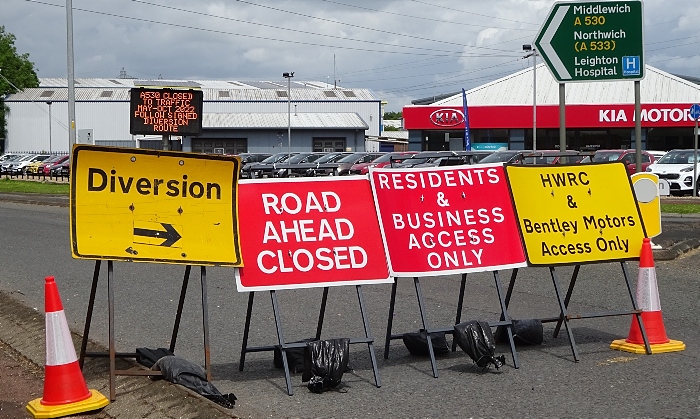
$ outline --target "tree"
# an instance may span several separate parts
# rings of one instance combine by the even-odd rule
[[[387,120],[398,120],[402,119],[402,112],[385,112],[384,115],[384,119]]]
[[[5,32],[4,26],[0,26],[0,139],[6,138],[6,116],[9,112],[9,109],[4,102],[4,98],[10,94],[17,93],[16,89],[23,89],[39,86],[39,81],[33,64],[29,59],[29,53],[19,55],[14,44],[16,39],[15,35]],[[5,144],[0,144],[3,148]]]

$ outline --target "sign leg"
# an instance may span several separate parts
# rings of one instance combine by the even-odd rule
[[[430,336],[429,329],[427,322],[426,314],[424,308],[422,293],[418,276],[414,278],[414,283],[416,291],[419,307],[420,314],[423,328],[426,332],[426,337],[431,363],[432,370],[434,378],[438,378],[438,372],[434,352],[432,341],[432,337]]]
[[[287,390],[288,395],[290,396],[294,395],[292,386],[287,357],[284,337],[283,337],[280,317],[276,294],[275,290],[271,290],[270,293],[273,307],[273,311],[280,350],[282,358]]]
[[[114,298],[113,275],[113,261],[109,260],[107,264],[108,270],[107,280],[108,290],[108,324],[109,346],[109,355],[110,375],[109,379],[110,399],[112,401],[116,400],[115,381],[115,376],[116,364],[115,360],[116,356],[115,343],[114,308]]]
[[[249,335],[250,324],[252,312],[254,297],[254,292],[250,292],[249,294],[247,310],[245,322],[244,332],[239,363],[239,371],[243,371],[245,359],[245,356],[247,352],[247,346]]]
[[[86,353],[92,316],[93,312],[97,286],[101,264],[101,260],[96,260],[95,265],[90,295],[83,334],[79,359],[79,365],[81,369],[83,368],[84,360]]]
[[[360,285],[357,285],[356,287],[361,314],[366,337],[368,341],[368,348],[373,370],[375,381],[376,387],[381,387],[381,383],[379,375],[374,347],[368,320],[366,314],[364,300],[362,290]]]
[[[188,285],[189,278],[191,270],[191,265],[186,265],[179,301],[175,320],[169,349],[171,353],[174,353],[177,338],[180,322]]]
[[[463,302],[466,284],[467,273],[463,273],[461,279],[460,290],[458,300],[458,304],[455,322],[455,326],[461,322],[461,316],[463,308]],[[457,344],[456,340],[453,337],[452,348],[452,352],[455,352]]]
[[[322,298],[322,301],[319,313],[319,319],[318,317],[316,336],[315,335],[316,340],[320,340],[321,336],[327,301],[329,287],[324,287]]]
[[[512,330],[512,322],[510,317],[508,314],[507,309],[503,295],[501,283],[499,278],[499,274],[498,270],[493,272],[497,292],[501,310],[501,318],[510,323],[505,326],[507,332],[513,360],[515,369],[519,369],[519,362],[515,346]]]
[[[391,335],[394,314],[396,295],[398,281],[399,277],[395,277],[392,286],[390,300],[390,304],[385,341],[384,359],[388,359],[389,355],[389,350],[392,333]]]
[[[572,274],[572,277],[564,301],[565,307],[569,308],[568,307],[570,300],[576,281],[581,265],[576,265]],[[560,316],[556,326],[553,333],[553,337],[556,338],[560,330],[562,322],[563,322],[563,318]]]
[[[558,281],[554,267],[549,268],[560,307],[560,315],[568,334],[571,348],[572,352],[575,362],[579,361],[578,353],[573,334],[570,327],[568,320],[568,316],[566,306],[562,298],[559,286]]]
[[[205,362],[205,368],[208,382],[212,380],[211,373],[210,350],[209,330],[207,286],[206,275],[206,267],[201,265],[201,280],[202,302],[202,312],[203,330],[204,340]]]

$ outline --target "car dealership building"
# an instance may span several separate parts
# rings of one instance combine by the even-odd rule
[[[246,152],[327,151],[365,151],[367,144],[371,147],[379,145],[376,141],[366,143],[366,136],[378,137],[381,133],[382,104],[369,89],[342,88],[322,82],[286,81],[196,81],[140,80],[124,78],[106,79],[80,79],[75,80],[75,114],[77,142],[101,145],[161,149],[163,136],[130,135],[130,92],[132,88],[170,88],[176,90],[201,90],[203,94],[202,119],[202,134],[197,136],[170,136],[170,146],[172,150],[227,154]],[[68,118],[68,88],[66,79],[52,78],[40,78],[40,86],[7,96],[4,101],[10,110],[7,114],[7,138],[0,140],[0,151],[27,152],[49,151],[54,152],[67,152],[69,143]]]
[[[467,113],[472,149],[493,150],[505,148],[519,150],[533,148],[533,119],[536,119],[537,149],[559,149],[559,85],[544,64],[538,64],[533,78],[533,67],[529,68],[467,91]],[[565,87],[567,149],[580,150],[635,148],[634,81],[612,82],[587,82],[567,83]],[[640,81],[642,149],[657,150],[668,150],[676,148],[693,148],[695,122],[690,115],[690,106],[700,102],[700,79],[673,75],[647,65],[645,78]],[[464,150],[465,112],[462,92],[435,99],[418,100],[403,108],[404,127],[409,131],[409,150]],[[533,113],[533,93],[536,89],[536,105]]]

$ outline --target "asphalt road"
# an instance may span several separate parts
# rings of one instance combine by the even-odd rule
[[[686,343],[686,351],[654,355],[639,355],[609,350],[610,341],[628,336],[630,316],[607,317],[570,321],[581,359],[574,363],[566,333],[552,337],[553,323],[545,323],[545,342],[540,346],[518,347],[521,368],[515,370],[507,346],[498,345],[497,352],[506,355],[507,365],[499,370],[476,368],[462,351],[438,357],[439,378],[433,378],[428,359],[410,356],[400,340],[392,340],[389,359],[382,358],[391,285],[363,286],[363,290],[383,387],[376,388],[366,345],[351,345],[351,363],[355,372],[345,374],[339,391],[313,395],[302,385],[300,374],[293,375],[295,396],[287,396],[283,372],[273,367],[271,352],[248,353],[243,373],[238,368],[248,295],[236,292],[232,268],[207,268],[208,296],[213,382],[222,393],[234,392],[239,400],[232,413],[241,417],[692,417],[700,417],[700,365],[698,361],[700,300],[698,296],[700,252],[695,249],[671,261],[657,261],[656,269],[665,327],[669,337]],[[18,204],[0,201],[0,230],[3,250],[0,254],[0,290],[40,313],[43,308],[43,280],[46,275],[55,275],[69,323],[73,331],[83,331],[94,261],[71,259],[68,229],[68,209],[63,207]],[[184,270],[184,266],[115,262],[116,335],[118,351],[132,351],[138,347],[168,347]],[[572,314],[631,309],[619,262],[583,266],[570,305]],[[537,318],[555,316],[559,309],[549,273],[545,268],[520,269],[509,312],[513,318]],[[284,336],[289,341],[314,336],[321,297],[321,289],[278,291]],[[331,288],[323,337],[359,337],[364,334],[354,287]],[[200,291],[197,270],[193,271],[175,353],[204,366]],[[421,282],[430,327],[452,325],[456,311],[460,277],[425,278]],[[469,274],[462,319],[496,320],[499,311],[492,273]],[[418,330],[421,321],[412,280],[401,278],[399,282],[393,333]],[[253,346],[277,343],[269,293],[257,293],[255,300],[249,345]],[[107,345],[107,307],[106,271],[103,267],[90,338]],[[675,230],[679,235],[668,242],[700,237],[696,219],[663,222],[667,237]],[[135,417],[125,405],[137,403],[125,387],[118,387],[112,417]],[[573,269],[563,266],[556,269],[564,288]],[[44,342],[37,340],[29,357],[41,358]],[[636,285],[636,262],[629,262],[630,281]],[[98,360],[88,360],[97,376],[104,367]],[[510,275],[509,271],[500,273],[504,287]]]

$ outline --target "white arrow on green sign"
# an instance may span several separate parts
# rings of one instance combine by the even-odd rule
[[[637,0],[627,1],[568,2],[555,2],[535,39],[534,44],[556,80],[561,82],[615,81],[620,80],[641,80],[644,76],[643,13],[642,1]]]

